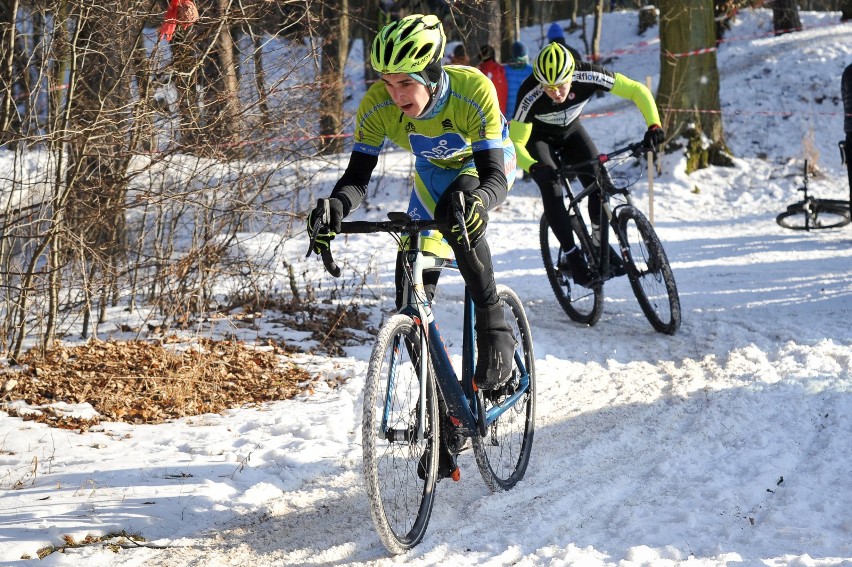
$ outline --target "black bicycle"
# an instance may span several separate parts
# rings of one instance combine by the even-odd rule
[[[831,199],[816,198],[808,194],[808,160],[804,160],[803,183],[797,190],[803,192],[803,199],[796,203],[789,205],[786,211],[779,214],[776,218],[777,224],[787,229],[807,231],[842,227],[850,223],[850,201]]]
[[[644,313],[655,330],[670,335],[676,332],[682,322],[679,297],[673,274],[663,246],[652,225],[641,211],[634,206],[628,188],[634,181],[619,176],[619,187],[614,184],[610,169],[633,159],[641,163],[641,158],[649,149],[640,141],[600,155],[588,161],[563,167],[560,156],[556,155],[559,176],[562,183],[571,225],[576,245],[580,248],[591,273],[591,280],[583,285],[576,283],[566,260],[567,250],[563,249],[543,214],[540,224],[540,245],[548,279],[559,303],[571,319],[591,326],[598,322],[603,310],[603,283],[614,276],[609,256],[609,230],[601,229],[599,245],[593,240],[591,232],[581,212],[580,203],[600,186],[601,212],[597,224],[601,227],[610,226],[615,234],[626,273],[634,293]],[[596,164],[598,181],[574,195],[571,184],[581,167]]]

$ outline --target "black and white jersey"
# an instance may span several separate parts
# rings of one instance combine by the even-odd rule
[[[563,138],[570,126],[578,120],[584,107],[592,96],[599,91],[610,92],[616,80],[616,74],[598,65],[583,61],[576,61],[576,67],[568,96],[564,102],[556,103],[547,95],[533,75],[527,78],[520,86],[513,120],[532,124],[538,136],[545,140],[551,137],[555,140]]]

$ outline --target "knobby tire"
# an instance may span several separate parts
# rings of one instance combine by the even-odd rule
[[[487,427],[485,437],[474,435],[472,445],[477,464],[484,481],[491,491],[496,492],[510,489],[524,477],[528,465],[533,444],[536,388],[533,343],[530,326],[521,301],[512,289],[498,284],[497,289],[507,320],[517,340],[516,356],[520,355],[529,378],[529,387],[526,393]],[[486,410],[506,400],[520,381],[520,369],[515,361],[513,374],[505,386],[497,391],[483,393]]]
[[[398,314],[391,317],[380,330],[371,355],[365,382],[362,424],[363,459],[366,490],[369,498],[371,515],[377,532],[382,542],[391,553],[400,554],[417,545],[425,534],[433,506],[438,470],[439,420],[437,391],[431,363],[427,363],[427,376],[422,376],[419,360],[421,355],[420,329],[410,316]],[[415,439],[420,417],[420,381],[426,381],[425,439]],[[381,431],[383,415],[396,434],[390,439]]]
[[[808,213],[805,208],[805,203],[801,202],[788,206],[787,210],[776,217],[777,224],[784,228],[795,230],[813,230],[837,228],[847,225],[851,221],[849,202],[840,200],[826,199],[812,199],[813,213]]]
[[[540,244],[542,257],[549,282],[558,302],[565,312],[573,321],[591,326],[595,325],[600,318],[603,311],[603,284],[599,279],[591,283],[591,287],[587,287],[576,284],[569,270],[558,268],[559,259],[564,253],[555,234],[551,229],[544,214],[540,222]],[[588,246],[583,244],[585,237],[576,227],[572,227],[575,241],[583,250],[589,265],[594,267],[595,263],[587,254]]]
[[[642,310],[655,330],[661,333],[673,335],[681,324],[681,312],[679,296],[671,268],[661,242],[649,221],[637,208],[628,205],[620,208],[618,213],[619,239],[624,247],[628,249],[628,256],[625,261],[629,281]]]

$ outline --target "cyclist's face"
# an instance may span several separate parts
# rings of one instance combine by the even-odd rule
[[[420,115],[426,107],[429,101],[429,92],[426,86],[412,78],[409,74],[399,73],[397,74],[388,74],[382,75],[382,79],[393,101],[405,115],[414,118]]]
[[[553,86],[541,84],[542,88],[547,95],[556,103],[561,103],[565,101],[569,93],[571,85],[571,81]]]

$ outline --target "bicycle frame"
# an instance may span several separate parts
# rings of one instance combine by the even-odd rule
[[[530,382],[523,361],[516,350],[515,361],[522,370],[521,383],[516,392],[502,404],[491,408],[484,416],[481,410],[483,406],[473,388],[475,333],[474,329],[473,304],[469,291],[465,288],[465,301],[463,326],[462,375],[460,380],[450,359],[425,291],[423,276],[425,270],[437,268],[459,268],[454,259],[426,256],[421,249],[421,232],[414,232],[409,235],[404,262],[411,266],[411,281],[408,277],[408,271],[404,270],[403,285],[404,303],[398,312],[412,316],[421,325],[426,321],[428,332],[420,334],[421,352],[429,352],[439,389],[454,422],[465,436],[470,436],[477,432],[484,434],[485,429],[525,393]],[[421,407],[419,436],[423,435],[422,427],[425,422],[425,408]],[[421,357],[421,375],[427,375],[427,357]],[[421,382],[421,399],[426,399],[426,382]],[[392,390],[386,394],[390,400]]]
[[[602,227],[609,226],[615,231],[621,230],[615,221],[617,209],[622,206],[629,205],[634,206],[630,193],[625,189],[614,188],[611,183],[607,185],[601,182],[601,178],[608,176],[608,172],[604,165],[609,159],[617,154],[635,150],[632,145],[621,152],[615,152],[609,155],[603,154],[587,161],[569,166],[562,166],[562,158],[558,151],[554,153],[563,186],[563,190],[568,200],[566,207],[573,222],[578,221],[583,227],[577,226],[578,232],[590,240],[592,236],[583,219],[579,204],[593,192],[599,189],[599,197],[601,204],[599,219],[597,224]],[[577,169],[582,166],[594,164],[599,167],[595,182],[591,184],[575,195],[571,187],[568,172],[576,173]],[[609,275],[609,253],[600,253],[597,257],[599,275],[602,280],[606,280]],[[609,231],[601,229],[599,251],[605,251],[609,249]],[[625,203],[613,207],[609,198],[617,194],[624,195]],[[589,242],[582,245],[594,256],[594,246],[588,247]],[[621,250],[622,256],[627,251]]]

